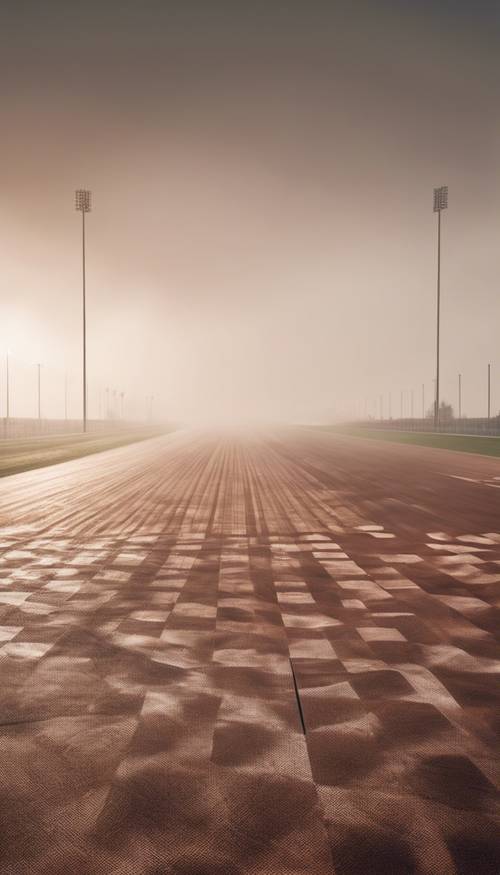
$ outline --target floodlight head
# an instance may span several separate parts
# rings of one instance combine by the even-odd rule
[[[444,209],[448,208],[448,186],[442,186],[434,189],[434,212],[439,212]]]
[[[81,189],[75,191],[75,210],[83,212],[90,212],[91,208],[91,190]]]

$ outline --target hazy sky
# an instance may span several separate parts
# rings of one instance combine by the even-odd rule
[[[485,413],[487,362],[492,362],[495,413],[500,407],[500,7],[498,2],[447,0],[244,2],[147,0],[98,2],[2,0],[0,14],[1,141],[0,248],[0,353],[11,350],[12,414],[35,413],[37,361],[42,363],[44,414],[61,413],[65,370],[69,375],[71,413],[79,410],[81,333],[80,218],[73,208],[74,188],[90,187],[95,207],[88,219],[88,335],[91,414],[97,415],[98,388],[124,391],[130,414],[146,410],[146,395],[155,395],[155,412],[174,418],[255,418],[317,420],[374,407],[382,393],[398,415],[401,390],[415,391],[415,413],[420,413],[422,382],[430,405],[435,365],[436,218],[432,211],[432,187],[448,183],[451,207],[443,216],[442,395],[455,402],[458,371],[463,373],[464,410],[472,415]],[[2,372],[0,412],[5,398]]]

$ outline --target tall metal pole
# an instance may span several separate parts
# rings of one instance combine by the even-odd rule
[[[75,209],[82,212],[82,300],[83,342],[82,346],[83,360],[83,431],[87,432],[87,379],[86,356],[86,257],[85,224],[85,213],[90,212],[91,208],[91,194],[90,190],[84,189],[80,189],[75,192]]]
[[[10,394],[9,371],[9,352],[7,352],[6,357],[6,420],[9,420],[10,412]]]
[[[422,419],[425,419],[425,385],[426,384],[422,383]]]
[[[492,364],[488,363],[488,419],[490,419],[491,413],[491,365]]]
[[[448,207],[448,186],[442,186],[434,189],[434,212],[438,212],[438,226],[437,231],[438,235],[437,246],[437,320],[436,343],[436,371],[435,394],[435,414],[434,418],[435,426],[437,429],[439,425],[440,391],[440,290],[441,268],[441,212]]]
[[[40,363],[37,364],[38,380],[38,419],[41,420],[41,367]]]
[[[435,412],[435,426],[438,427],[439,423],[440,388],[440,284],[441,262],[441,210],[438,210],[438,244],[437,267],[437,327],[436,350],[436,383]]]
[[[460,372],[458,375],[458,411],[459,419],[461,419],[462,413],[462,402],[461,381],[462,376]]]
[[[82,288],[83,306],[82,310],[83,322],[83,405],[83,432],[87,432],[87,388],[86,365],[86,268],[85,245],[85,210],[82,210]]]

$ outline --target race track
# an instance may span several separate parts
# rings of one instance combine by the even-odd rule
[[[352,438],[298,428],[239,437],[184,432],[0,480],[0,870],[3,875],[466,875],[497,875],[500,871],[499,743],[500,719],[500,459]]]

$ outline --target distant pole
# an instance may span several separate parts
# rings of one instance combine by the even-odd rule
[[[413,420],[414,414],[414,391],[412,388],[411,393],[411,417]]]
[[[87,432],[87,384],[86,361],[86,259],[85,236],[85,214],[91,210],[91,191],[84,189],[80,189],[75,192],[75,208],[82,213],[82,301],[83,307],[82,311],[83,327],[83,385],[82,389],[83,393],[83,432]]]
[[[402,420],[403,418],[403,405],[404,395],[403,390],[401,390],[400,407],[400,414]]]
[[[388,399],[388,415],[389,419],[392,419],[392,401],[391,392],[389,392]]]
[[[440,272],[441,250],[441,210],[438,209],[438,249],[437,272],[437,330],[436,353],[436,375],[435,422],[436,428],[439,422],[440,382]]]
[[[440,296],[441,262],[441,212],[448,207],[448,186],[442,186],[434,189],[434,212],[438,213],[437,244],[437,323],[436,346],[436,382],[435,405],[435,427],[437,428],[439,424],[440,386]]]
[[[425,385],[426,384],[422,383],[422,419],[425,419]]]
[[[382,422],[383,418],[383,398],[382,393],[379,397],[380,415],[380,419]]]
[[[38,419],[41,420],[41,366],[39,362],[37,365],[38,388]]]
[[[9,420],[10,412],[10,393],[9,370],[9,352],[7,352],[6,357],[6,420]]]
[[[458,409],[459,419],[461,419],[462,415],[462,385],[461,387],[462,376],[460,372],[458,375]]]
[[[492,364],[488,363],[488,419],[490,419],[491,413],[491,365]]]

